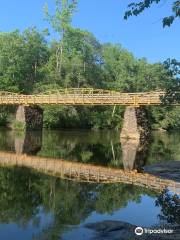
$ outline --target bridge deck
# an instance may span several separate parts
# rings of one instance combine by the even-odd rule
[[[109,167],[93,166],[95,165],[74,162],[70,162],[65,160],[59,159],[55,159],[40,157],[36,157],[24,155],[19,155],[14,153],[0,152],[0,166],[22,166],[32,168],[39,171],[55,176],[65,179],[69,179],[79,181],[91,182],[98,183],[98,182],[105,183],[123,183],[132,184],[145,187],[159,191],[161,191],[166,188],[168,188],[175,193],[180,194],[180,183],[175,181],[161,178],[150,174],[142,173],[138,173],[134,171],[126,171],[119,169],[107,168]]]
[[[161,98],[166,94],[163,92],[155,92],[133,93],[122,93],[114,91],[103,90],[93,89],[63,89],[65,90],[49,92],[41,94],[33,95],[25,95],[9,93],[4,92],[0,92],[0,105],[124,105],[131,106],[152,105],[161,105]]]

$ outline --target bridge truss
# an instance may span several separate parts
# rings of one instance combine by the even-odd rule
[[[131,106],[154,105],[161,105],[161,97],[165,96],[165,92],[161,91],[150,92],[128,93],[124,93],[116,91],[88,88],[67,88],[69,89],[64,89],[49,91],[42,93],[31,95],[27,95],[8,92],[0,92],[0,105],[118,105]]]

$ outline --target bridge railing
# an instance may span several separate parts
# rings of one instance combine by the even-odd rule
[[[123,93],[115,91],[104,90],[98,89],[63,89],[65,90],[51,91],[35,95],[31,95],[11,94],[12,93],[5,94],[4,91],[2,95],[0,92],[0,105],[41,105],[46,104],[69,105],[132,105],[136,106],[145,105],[158,105],[162,103],[160,98],[166,94],[163,92],[155,92],[133,93]]]

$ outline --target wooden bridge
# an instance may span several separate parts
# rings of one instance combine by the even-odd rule
[[[100,89],[84,88],[70,88],[68,89],[64,89],[51,91],[39,94],[31,95],[25,95],[8,92],[0,92],[0,105],[119,105],[132,106],[155,105],[161,105],[161,99],[165,94],[165,92],[156,92],[130,93],[123,93],[116,91],[104,90]]]
[[[18,154],[14,153],[0,152],[0,166],[8,167],[11,166],[28,167],[47,174],[65,179],[80,181],[96,183],[123,183],[132,184],[140,186],[159,191],[159,192],[166,188],[169,189],[175,193],[180,194],[180,183],[172,180],[165,179],[145,173],[138,173],[135,171],[125,171],[121,169],[117,169],[81,163],[73,162],[68,161],[60,159],[55,159],[33,156],[29,156],[25,154]]]

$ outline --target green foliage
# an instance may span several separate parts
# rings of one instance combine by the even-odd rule
[[[146,9],[150,8],[154,3],[157,4],[163,1],[161,0],[143,0],[136,3],[137,2],[133,2],[128,5],[128,10],[125,12],[124,19],[128,20],[127,19],[131,16],[136,16],[142,13]],[[173,1],[171,10],[172,14],[170,16],[164,17],[162,21],[163,23],[163,27],[167,26],[169,27],[173,23],[175,19],[180,17],[180,1]]]
[[[153,123],[153,128],[156,129],[160,128],[161,129],[171,130],[176,129],[180,129],[180,109],[177,105],[177,107],[170,108],[170,107],[163,107],[150,108],[150,114],[149,114],[151,122]]]
[[[160,123],[162,127],[163,128],[168,130],[173,129],[180,129],[180,108],[178,107],[173,108],[172,110],[168,111],[165,113],[165,117],[163,119]]]
[[[76,109],[73,107],[57,107],[51,106],[53,107],[45,107],[44,116],[44,126],[48,128],[75,128],[79,123],[80,125],[80,121],[78,121],[78,115]]]
[[[77,7],[77,1],[55,0],[55,12],[52,16],[46,6],[45,11],[46,18],[54,29],[59,35],[61,39],[47,42],[45,32],[40,32],[35,28],[28,29],[21,33],[18,31],[7,33],[0,32],[0,90],[5,91],[10,91],[29,94],[49,91],[60,88],[75,87],[73,88],[87,87],[103,89],[110,89],[122,92],[134,92],[162,90],[167,90],[167,95],[162,100],[165,105],[179,102],[179,62],[174,59],[169,59],[164,63],[149,64],[146,59],[136,59],[130,52],[119,45],[110,44],[101,44],[90,32],[79,29],[73,28],[71,24],[73,14]],[[62,107],[46,106],[44,109],[44,126],[47,128],[91,128],[95,129],[104,128],[121,128],[124,109],[123,107],[106,106],[92,107]],[[172,108],[172,114],[167,114],[168,108],[149,111],[152,124],[168,129],[180,127],[177,121],[179,121],[179,110]],[[9,115],[13,112],[7,109],[3,111],[0,117],[0,123],[4,125],[8,122]],[[159,120],[159,115],[163,116]]]
[[[122,124],[123,114],[123,109],[122,107],[118,107],[113,117],[112,114],[113,109],[110,107],[75,107],[71,106],[61,107],[52,106],[48,107],[48,106],[44,108],[44,126],[47,128],[79,128],[83,129],[87,128],[100,129],[106,128],[111,129],[120,128]]]
[[[7,108],[3,106],[1,106],[0,109],[0,126],[5,126],[8,120],[8,113],[6,111]]]
[[[167,71],[161,63],[154,64],[150,64],[144,59],[138,59],[140,60],[135,59],[133,55],[118,45],[107,44],[103,46],[103,58],[104,62],[103,66],[105,77],[106,82],[105,83],[106,88],[108,88],[126,92],[130,92],[149,91],[155,90],[164,89],[166,82],[170,79]]]
[[[44,36],[35,29],[28,29],[21,34],[17,31],[12,33],[2,33],[0,36],[0,58],[1,62],[0,67],[0,89],[29,93],[34,93],[50,91],[54,89],[70,87],[89,87],[111,89],[123,92],[130,92],[147,91],[168,89],[168,93],[174,93],[172,89],[178,82],[178,64],[173,60],[169,60],[162,64],[150,64],[144,59],[137,59],[125,49],[118,45],[107,44],[101,45],[90,32],[70,28],[66,33],[64,37],[64,47],[63,60],[60,73],[56,71],[56,54],[58,47],[58,42],[54,41],[49,45],[45,42]],[[113,113],[113,107],[106,106],[98,107],[56,107],[48,106],[44,108],[44,126],[48,128],[92,128],[96,129],[103,128],[120,128],[122,123],[124,107],[116,107],[115,113]],[[172,110],[173,114],[168,116],[168,120],[165,119],[166,114],[162,113],[162,123],[158,122],[158,116],[161,111],[159,107],[158,110],[152,110],[152,123],[161,125],[165,128],[177,128],[178,123],[174,123],[178,120],[178,110]],[[9,112],[7,109],[2,116],[2,123],[6,121],[6,114],[9,119]],[[171,99],[169,94],[167,99]],[[6,44],[10,41],[12,43]]]
[[[179,225],[180,223],[180,199],[178,195],[173,195],[166,190],[164,191],[163,191],[161,195],[157,198],[156,202],[156,206],[161,207],[161,212],[159,215],[160,220],[166,221],[171,224],[175,224]]]
[[[21,35],[19,31],[15,31],[10,33],[0,33],[0,90],[6,91],[10,91],[28,93],[32,92],[34,83],[41,81],[44,76],[42,67],[47,60],[48,56],[48,51],[47,44],[44,39],[44,36],[40,33],[34,28],[33,29],[29,29],[25,31]]]
[[[13,130],[20,130],[24,131],[25,129],[25,123],[24,123],[14,120],[11,127],[12,127]]]
[[[0,126],[4,126],[7,122],[7,120],[8,114],[4,112],[0,113]]]
[[[168,71],[169,81],[166,81],[166,87],[165,85],[166,93],[165,97],[162,98],[162,101],[164,105],[177,104],[179,104],[180,102],[180,62],[175,59],[168,59],[164,62],[164,66],[167,71]]]
[[[89,160],[93,155],[94,154],[90,151],[83,151],[81,154],[82,163],[83,162],[88,162]]]
[[[180,159],[180,136],[178,130],[177,132],[171,131],[173,132],[155,131],[152,135],[152,140],[150,145],[146,163],[147,165],[152,164],[156,164],[162,162],[175,161],[179,161]]]
[[[72,21],[72,16],[77,6],[77,0],[55,0],[55,12],[53,16],[52,17],[49,13],[48,7],[47,3],[44,7],[45,16],[56,32],[62,34],[70,27],[71,19]]]
[[[71,29],[71,26],[72,16],[77,6],[77,0],[55,0],[55,11],[54,15],[51,16],[49,13],[48,9],[48,5],[46,4],[44,8],[45,15],[46,19],[50,24],[55,31],[59,34],[60,38],[60,42],[58,44],[57,42],[56,57],[55,55],[56,61],[56,75],[60,74],[61,76],[62,72],[62,65],[64,61],[63,57],[64,53],[64,37],[67,31]]]

